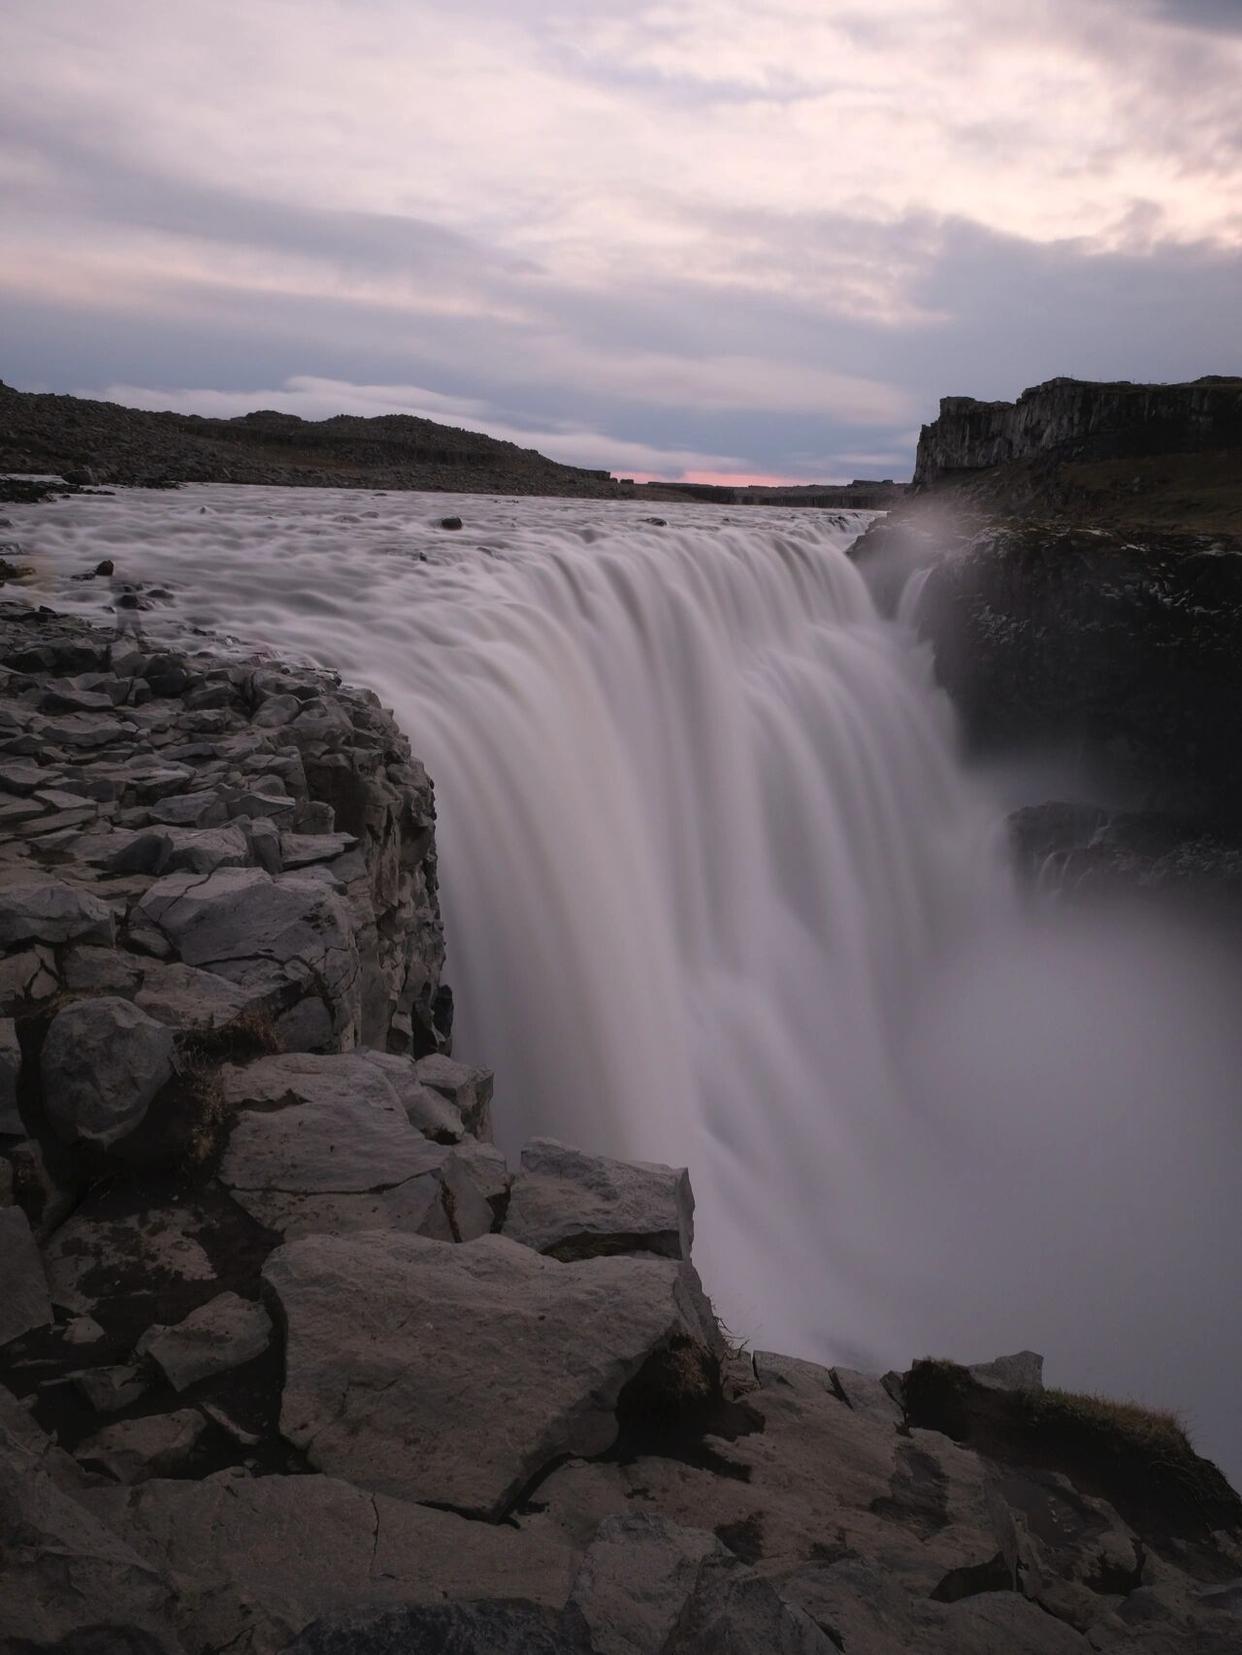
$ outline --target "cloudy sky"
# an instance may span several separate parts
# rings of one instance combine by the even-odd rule
[[[510,437],[563,459],[629,474],[831,479],[908,473],[917,429],[943,393],[1004,397],[1051,375],[1175,379],[1242,368],[1242,0],[630,0],[75,0],[5,0],[0,39],[0,377],[22,388],[78,391],[147,406],[233,413],[261,405],[318,415],[404,410]]]

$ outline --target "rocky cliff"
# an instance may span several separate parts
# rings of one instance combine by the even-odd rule
[[[262,409],[230,420],[142,410],[77,397],[18,392],[0,383],[0,472],[54,473],[80,485],[117,483],[147,485],[213,481],[288,486],[365,487],[470,492],[612,496],[621,492],[608,473],[563,465],[515,444],[417,417],[395,414],[366,418],[342,415],[316,422]]]
[[[915,485],[928,485],[956,474],[1042,458],[1079,461],[1101,461],[1242,447],[1242,378],[1211,376],[1187,384],[1155,385],[1089,382],[1060,377],[1024,391],[1015,402],[982,402],[966,396],[941,399],[939,418],[921,429],[914,475]]]
[[[535,1139],[512,1167],[491,1140],[492,1075],[448,1056],[430,785],[386,712],[326,675],[260,661],[160,651],[37,610],[0,614],[0,1426],[0,1652],[9,1655],[784,1655],[1228,1655],[1239,1645],[1242,1503],[1168,1416],[1047,1390],[1031,1352],[969,1368],[933,1361],[882,1377],[733,1347],[720,1330],[692,1265],[693,1199],[686,1170],[621,1162]]]

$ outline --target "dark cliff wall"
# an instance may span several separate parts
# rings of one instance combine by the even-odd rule
[[[1187,384],[1153,385],[1098,383],[1059,378],[1024,391],[1016,402],[983,402],[966,396],[941,399],[939,419],[922,428],[913,482],[924,486],[946,476],[1044,456],[1076,460],[1191,452],[1242,445],[1242,379],[1213,376]]]

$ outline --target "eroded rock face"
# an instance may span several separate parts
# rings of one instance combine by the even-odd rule
[[[565,1266],[496,1235],[452,1247],[408,1235],[371,1233],[342,1237],[313,1236],[284,1246],[268,1260],[263,1277],[286,1329],[286,1379],[280,1429],[320,1469],[380,1491],[497,1520],[534,1476],[566,1454],[598,1454],[617,1437],[616,1398],[649,1358],[678,1335],[707,1340],[698,1288],[686,1267],[660,1260],[603,1259]]]
[[[961,396],[941,398],[939,418],[921,431],[914,475],[915,484],[928,484],[947,474],[975,470],[1044,455],[1072,458],[1109,459],[1125,455],[1161,454],[1242,445],[1242,380],[1211,377],[1178,386],[1095,383],[1060,377],[1026,390],[1013,402],[984,402]]]
[[[161,1020],[180,1027],[227,1019],[228,999],[270,1017],[286,1049],[347,1049],[361,1042],[419,1057],[434,1053],[448,1036],[436,1022],[443,945],[437,906],[432,795],[425,773],[374,695],[342,688],[327,674],[155,652],[81,623],[34,611],[10,610],[0,621],[0,664],[12,669],[0,691],[0,946],[0,1015],[21,1012],[63,990],[145,997]],[[174,985],[154,970],[157,964],[208,971],[220,982],[210,1012],[197,1006],[193,978]],[[124,970],[98,958],[118,942]],[[277,721],[263,714],[271,704],[290,713]]]
[[[1037,522],[990,526],[946,540],[926,579],[917,611],[918,628],[933,642],[937,676],[954,701],[973,745],[985,751],[1040,749],[1076,763],[1094,789],[1137,808],[1236,825],[1242,821],[1242,775],[1236,762],[1234,723],[1227,713],[1242,695],[1242,545],[1225,537],[1154,531],[1142,535]]]

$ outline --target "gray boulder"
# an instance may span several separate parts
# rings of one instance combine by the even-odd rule
[[[101,1469],[120,1483],[128,1485],[179,1471],[191,1455],[206,1426],[203,1416],[196,1409],[184,1409],[169,1414],[151,1415],[106,1426],[78,1447],[77,1457],[85,1466]]]
[[[437,1172],[447,1152],[414,1131],[382,1073],[357,1053],[324,1058],[289,1053],[226,1072],[226,1099],[239,1114],[220,1168],[220,1180],[258,1221],[286,1236],[392,1227],[452,1240]]]
[[[366,1232],[344,1237],[313,1236],[285,1245],[269,1258],[262,1273],[287,1331],[286,1376],[280,1430],[317,1468],[397,1497],[430,1502],[494,1520],[501,1518],[532,1477],[564,1454],[601,1454],[615,1440],[617,1395],[649,1358],[679,1336],[708,1341],[702,1292],[688,1267],[657,1259],[600,1259],[564,1266],[496,1235],[451,1248],[411,1235]]]
[[[204,879],[190,874],[172,874],[154,883],[137,906],[138,920],[155,928],[185,963],[205,969],[243,985],[285,986],[294,1000],[318,1002],[318,1015],[287,1044],[353,1045],[358,1036],[361,1015],[359,954],[350,911],[344,901],[321,880],[303,874],[270,875],[257,867],[221,868]]]
[[[112,996],[74,1001],[57,1014],[49,1029],[41,1060],[46,1111],[59,1135],[67,1141],[83,1139],[106,1147],[125,1137],[142,1122],[152,1101],[173,1075],[174,1039],[170,1030],[127,1001]]]
[[[647,1252],[674,1259],[689,1259],[693,1235],[693,1199],[687,1171],[654,1164],[625,1162],[587,1154],[550,1139],[534,1139],[522,1150],[522,1171],[514,1180],[503,1234],[535,1250],[565,1261],[618,1253]]]
[[[855,1411],[878,1422],[897,1427],[904,1423],[904,1411],[880,1377],[844,1367],[834,1367],[831,1371],[832,1378],[849,1407]]]
[[[40,878],[28,872],[9,876],[12,881],[0,888],[0,949],[7,950],[27,942],[61,943],[75,941],[112,945],[115,935],[115,924],[111,910],[95,896],[77,887],[54,879]]]
[[[35,1329],[50,1325],[53,1319],[44,1267],[25,1212],[17,1206],[2,1206],[0,1210],[0,1347]]]
[[[586,1621],[596,1655],[643,1655],[664,1649],[686,1602],[695,1589],[705,1558],[728,1556],[719,1540],[711,1533],[682,1527],[654,1514],[638,1513],[608,1517],[599,1527],[574,1582],[570,1600]]]
[[[491,1112],[494,1077],[490,1069],[460,1063],[440,1053],[433,1053],[416,1060],[414,1070],[419,1082],[448,1101],[459,1115],[464,1132],[489,1141],[492,1137]]]
[[[208,1301],[174,1326],[153,1328],[139,1341],[138,1352],[151,1357],[178,1393],[208,1376],[237,1367],[262,1354],[268,1348],[272,1333],[271,1319],[262,1306],[228,1291]]]
[[[1023,1351],[1010,1355],[998,1357],[989,1362],[970,1366],[967,1371],[977,1383],[990,1389],[1023,1392],[1038,1392],[1043,1390],[1043,1356],[1033,1351]]]

